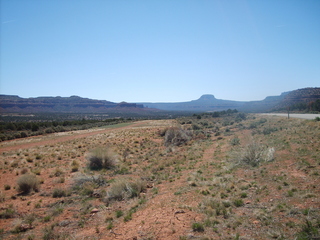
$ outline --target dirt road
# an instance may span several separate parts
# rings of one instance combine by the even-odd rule
[[[291,115],[291,113],[289,114],[290,118],[294,118],[307,119],[311,120],[317,118],[315,117],[320,117],[320,114],[296,114],[292,113]],[[288,115],[287,113],[262,113],[261,115],[277,116],[282,117],[286,117],[287,119]]]

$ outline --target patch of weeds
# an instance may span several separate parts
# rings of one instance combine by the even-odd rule
[[[202,194],[206,196],[210,194],[209,190],[202,190],[201,193]]]
[[[61,214],[64,210],[63,206],[61,205],[57,206],[56,207],[52,209],[52,216],[57,216]]]
[[[242,198],[246,198],[247,197],[247,193],[244,192],[240,194],[241,199]]]
[[[113,173],[121,175],[130,174],[130,173],[129,169],[125,167],[122,167],[120,168],[114,171],[116,172]]]
[[[240,145],[240,139],[238,137],[234,137],[236,138],[231,139],[230,144],[232,146]]]
[[[11,205],[7,207],[4,211],[0,213],[0,219],[6,219],[13,218],[15,216],[16,212],[13,208],[13,205]]]
[[[127,212],[129,213],[124,217],[124,222],[128,222],[128,221],[132,220],[132,216],[133,212],[131,211]]]
[[[123,211],[121,210],[117,210],[116,213],[116,217],[119,218],[122,216],[123,216]]]
[[[302,225],[301,230],[297,235],[296,238],[298,240],[304,240],[315,239],[319,239],[320,235],[319,237],[320,222],[319,222],[316,224],[315,224],[308,220],[306,220],[306,223]]]
[[[153,194],[158,194],[159,190],[157,187],[154,187],[152,190]]]
[[[196,222],[192,224],[192,230],[196,232],[204,232],[204,227],[202,223]]]
[[[57,188],[53,190],[52,196],[53,198],[57,198],[66,197],[67,195],[66,190],[59,188]]]
[[[47,222],[51,221],[51,217],[52,216],[48,215],[43,218],[43,222]]]
[[[288,198],[289,197],[293,197],[294,193],[292,190],[289,190],[287,193]]]
[[[244,205],[244,203],[242,199],[237,199],[233,201],[233,203],[236,207],[240,207]]]
[[[113,228],[113,224],[112,221],[110,221],[107,226],[107,229],[110,230]]]

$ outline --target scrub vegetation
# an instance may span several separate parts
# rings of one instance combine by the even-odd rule
[[[139,121],[125,127],[115,124],[113,128],[102,128],[94,134],[80,136],[82,131],[68,132],[68,138],[64,140],[53,134],[28,138],[28,142],[20,140],[4,141],[0,143],[1,156],[0,167],[0,238],[5,239],[270,239],[319,239],[320,219],[320,122],[312,120],[289,119],[277,117],[241,113],[234,110],[220,112],[199,114],[182,117],[176,119]]]

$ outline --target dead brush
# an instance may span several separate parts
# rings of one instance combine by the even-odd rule
[[[118,161],[118,157],[117,154],[114,153],[112,149],[108,147],[107,148],[103,148],[99,147],[101,148],[97,148],[91,151],[86,157],[88,161],[88,165],[91,170],[110,169],[114,168],[116,165]]]
[[[191,140],[193,135],[191,131],[182,129],[183,128],[175,127],[169,127],[171,128],[167,128],[164,135],[164,140],[165,146],[179,146]]]
[[[265,162],[269,162],[274,160],[274,156],[275,150],[273,147],[268,148],[267,146],[254,142],[252,142],[243,148],[238,150],[237,150],[231,154],[231,160],[234,164],[235,167],[238,166],[248,165],[254,167],[258,167],[261,163]]]
[[[146,190],[146,182],[145,182],[140,179],[133,181],[128,180],[130,179],[121,179],[116,182],[112,184],[110,189],[107,193],[107,199],[110,200],[116,200],[120,201],[131,198],[138,197],[140,193]]]
[[[31,190],[38,191],[39,189],[39,184],[40,184],[38,179],[37,179],[35,175],[31,174],[25,174],[19,178],[17,182],[18,186],[18,191],[22,192],[24,194],[28,194]]]

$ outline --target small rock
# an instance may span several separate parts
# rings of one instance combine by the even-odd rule
[[[64,220],[60,222],[59,225],[59,226],[64,227],[70,224],[72,222],[68,220]]]
[[[100,211],[96,208],[92,209],[90,213],[92,213],[90,214],[96,213]]]
[[[34,229],[33,228],[31,225],[27,224],[22,224],[19,226],[19,230],[22,232],[24,232],[30,229]]]

